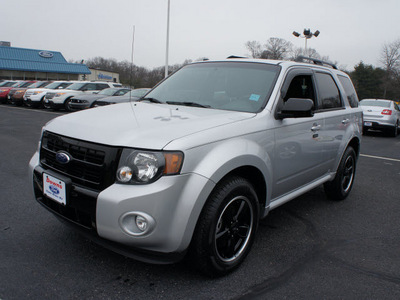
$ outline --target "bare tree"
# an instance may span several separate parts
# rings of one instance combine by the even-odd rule
[[[261,58],[272,59],[282,60],[290,58],[289,57],[289,56],[293,49],[293,44],[290,42],[280,38],[272,37],[267,42],[264,46],[265,48],[261,55]]]
[[[289,53],[290,55],[290,60],[296,60],[297,57],[302,56],[318,59],[321,59],[321,55],[314,49],[312,48],[308,48],[306,52],[303,47],[296,47],[292,49],[293,50]]]
[[[383,46],[380,61],[384,66],[387,72],[391,75],[398,73],[400,66],[400,39],[391,43],[385,44]]]
[[[400,67],[400,39],[399,39],[391,43],[387,43],[383,45],[381,55],[380,61],[383,65],[386,71],[386,77],[384,83],[384,89],[383,98],[386,98],[387,90],[390,81],[394,80],[399,79]]]
[[[253,58],[260,58],[262,53],[262,51],[261,44],[257,41],[247,41],[245,45],[248,50],[250,51],[252,59]]]

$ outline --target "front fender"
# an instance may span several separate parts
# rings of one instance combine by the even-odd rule
[[[254,134],[249,137],[242,137],[218,142],[191,149],[185,152],[185,162],[181,173],[189,172],[193,172],[209,179],[216,184],[228,174],[237,169],[243,167],[253,167],[259,170],[262,174],[267,187],[271,186],[272,182],[272,159],[274,143],[273,133],[265,132]],[[268,188],[267,193],[266,205],[268,205],[271,194]]]

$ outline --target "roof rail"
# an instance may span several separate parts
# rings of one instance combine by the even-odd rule
[[[230,56],[226,58],[228,59],[243,58],[249,58],[247,57],[233,55]]]
[[[332,67],[332,68],[337,70],[338,69],[336,65],[335,64],[324,61],[317,59],[309,57],[301,56],[297,56],[295,60],[297,62],[303,62],[307,60],[310,61],[312,61],[314,64],[323,66],[326,65]]]

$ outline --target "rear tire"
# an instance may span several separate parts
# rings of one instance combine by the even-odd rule
[[[224,275],[236,269],[243,261],[249,252],[254,239],[258,224],[259,212],[258,199],[253,187],[246,179],[234,176],[226,179],[217,185],[204,207],[195,230],[191,246],[191,254],[197,268],[202,272],[209,276],[214,277]]]
[[[350,145],[346,150],[342,158],[337,171],[336,175],[333,181],[324,184],[325,193],[329,199],[338,201],[343,200],[348,196],[352,188],[354,182],[356,167],[356,162],[357,158],[354,150]]]

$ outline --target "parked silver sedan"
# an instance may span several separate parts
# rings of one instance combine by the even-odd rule
[[[93,94],[85,94],[74,96],[69,104],[71,111],[76,110],[80,110],[89,108],[93,107],[93,104],[96,100],[104,98],[120,96],[124,95],[129,92],[130,92],[130,88],[107,88],[105,89]]]
[[[152,89],[149,88],[139,88],[131,91],[122,96],[108,97],[97,100],[93,102],[92,107],[103,106],[111,104],[114,104],[126,102],[135,101],[139,99]]]
[[[377,99],[363,99],[359,104],[363,111],[364,122],[363,125],[363,131],[364,135],[369,129],[374,129],[386,131],[392,136],[395,137],[400,131],[400,110],[398,106],[395,102],[391,100]]]

